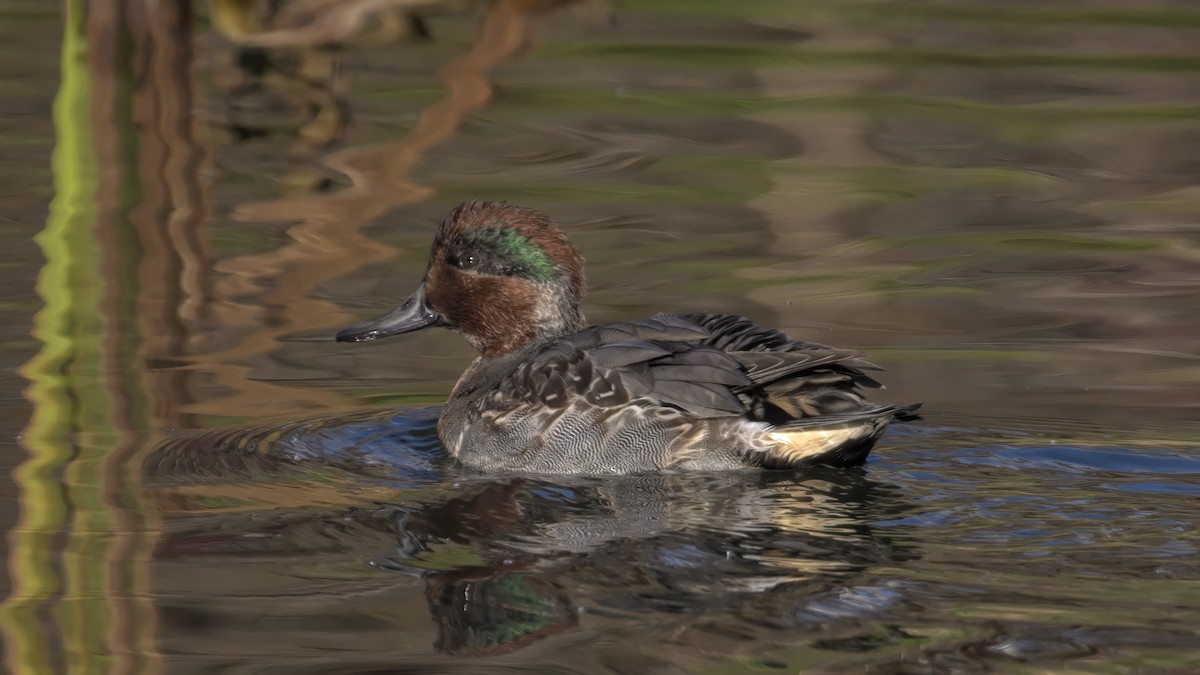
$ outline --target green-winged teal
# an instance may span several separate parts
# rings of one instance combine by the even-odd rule
[[[439,437],[449,452],[466,465],[485,470],[593,474],[756,467],[783,468],[815,465],[850,466],[862,464],[889,421],[914,418],[916,408],[870,404],[860,390],[881,386],[862,371],[877,368],[858,353],[800,341],[736,315],[698,313],[679,315],[664,314],[629,322],[587,327],[580,305],[585,289],[582,256],[550,218],[536,211],[495,202],[471,202],[456,207],[438,227],[424,281],[397,309],[380,318],[348,327],[337,334],[338,341],[365,341],[439,325],[460,332],[479,352],[453,390],[438,422]]]

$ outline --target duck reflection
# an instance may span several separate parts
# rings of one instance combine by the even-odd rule
[[[636,476],[615,480],[556,483],[516,479],[467,485],[459,495],[441,502],[354,511],[356,521],[391,532],[398,544],[392,552],[371,562],[377,567],[424,578],[427,602],[438,629],[437,650],[448,653],[487,653],[510,650],[577,624],[579,612],[643,612],[653,610],[694,616],[716,607],[725,612],[781,591],[791,596],[822,591],[883,561],[902,559],[910,554],[872,531],[869,521],[878,508],[878,498],[891,490],[856,474],[820,473],[774,475]],[[471,551],[473,561],[447,565],[445,553]]]
[[[169,444],[148,466],[148,481],[159,486],[159,505],[182,516],[170,519],[156,557],[163,566],[214,557],[267,557],[307,583],[316,573],[307,566],[337,567],[337,582],[354,594],[389,593],[385,573],[397,580],[419,578],[436,631],[434,648],[446,654],[486,655],[514,650],[576,626],[586,614],[637,616],[665,613],[685,622],[705,617],[783,617],[785,610],[832,589],[844,587],[872,566],[913,557],[913,552],[874,531],[870,522],[892,517],[904,504],[896,489],[868,479],[862,471],[753,472],[584,478],[482,477],[445,464],[431,431],[437,410],[423,410],[390,422],[378,412],[353,416],[339,422],[301,422],[266,433],[226,431]],[[240,455],[240,462],[216,465],[203,458]],[[275,598],[277,611],[287,614],[287,599]],[[321,479],[295,478],[297,470]],[[230,505],[222,511],[213,504],[223,499]]]

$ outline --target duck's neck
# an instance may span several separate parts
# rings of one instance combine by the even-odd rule
[[[505,314],[498,321],[488,322],[491,326],[504,328],[497,330],[488,330],[486,335],[471,335],[467,336],[482,358],[497,358],[520,350],[534,343],[574,334],[586,327],[586,321],[577,295],[562,285],[554,284],[545,286],[533,299],[529,305],[520,309],[513,307],[498,309]]]
[[[539,295],[534,305],[532,323],[536,327],[534,339],[546,339],[574,334],[586,327],[586,323],[579,297],[564,286],[556,284],[548,286],[546,292]]]

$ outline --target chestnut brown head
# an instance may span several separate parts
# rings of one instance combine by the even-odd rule
[[[585,327],[579,303],[585,292],[582,257],[552,220],[537,211],[497,202],[468,202],[457,207],[442,221],[434,240],[426,276],[416,291],[392,313],[378,319],[350,326],[337,334],[338,341],[366,341],[437,325],[449,327],[463,334],[483,356],[495,356],[517,350],[534,340],[572,333]]]

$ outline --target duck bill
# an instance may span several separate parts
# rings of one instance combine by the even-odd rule
[[[374,340],[394,335],[415,331],[442,323],[442,317],[428,306],[424,282],[415,292],[393,311],[383,317],[351,325],[337,333],[336,340],[340,342],[360,342]]]

